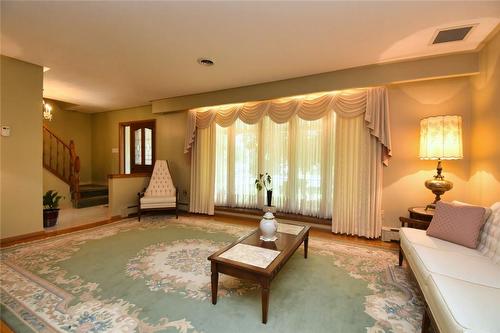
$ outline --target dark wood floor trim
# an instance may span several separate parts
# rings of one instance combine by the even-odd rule
[[[329,219],[325,219],[309,216],[297,214],[278,212],[274,213],[276,218],[284,219],[292,221],[307,222],[307,223],[324,225],[331,226],[333,220]],[[219,206],[215,206],[216,211],[232,213],[249,215],[262,216],[264,212],[260,209],[256,209],[242,208]]]
[[[103,225],[111,223],[118,221],[122,219],[120,216],[116,216],[109,219],[101,221],[86,224],[53,231],[44,231],[22,235],[1,239],[0,240],[0,248],[6,247],[14,245],[21,243],[33,241],[59,235],[92,228]]]
[[[0,333],[14,333],[9,327],[3,320],[0,320]]]
[[[0,247],[5,246],[9,246],[5,244],[7,244],[19,242],[21,242],[25,239],[40,237],[46,234],[46,232],[44,231],[40,231],[38,232],[30,233],[11,237],[7,237],[2,239],[0,239]]]

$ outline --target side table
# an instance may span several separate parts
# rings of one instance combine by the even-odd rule
[[[408,210],[410,219],[412,219],[431,222],[430,221],[432,220],[434,213],[434,209],[427,209],[426,211],[425,207],[409,207]]]

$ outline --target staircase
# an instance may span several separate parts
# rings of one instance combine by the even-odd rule
[[[80,208],[102,205],[108,203],[108,190],[107,186],[97,185],[80,185],[80,158],[77,156],[74,141],[72,140],[67,144],[44,125],[43,128],[43,166],[62,181],[69,185],[73,207]]]
[[[101,185],[80,185],[80,198],[76,203],[75,208],[82,208],[101,205],[108,204],[108,187]]]

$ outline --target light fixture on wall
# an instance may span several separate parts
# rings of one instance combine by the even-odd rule
[[[438,160],[437,173],[433,178],[426,181],[425,186],[435,194],[435,199],[433,203],[428,205],[426,209],[431,208],[435,208],[435,204],[441,199],[440,196],[453,188],[453,183],[443,178],[441,160],[454,160],[463,158],[462,137],[462,117],[453,115],[451,116],[441,116],[429,117],[421,120],[420,125],[420,159],[425,160]]]
[[[43,100],[42,99],[43,105],[42,109],[43,113],[43,118],[47,120],[51,121],[53,116],[52,111],[52,106],[48,103]]]

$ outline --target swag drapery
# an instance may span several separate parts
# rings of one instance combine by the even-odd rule
[[[333,201],[332,232],[360,235],[371,238],[379,237],[381,233],[382,164],[387,165],[391,152],[391,146],[387,89],[383,87],[369,88],[309,95],[265,101],[189,110],[185,141],[185,153],[191,152],[192,157],[190,210],[197,213],[214,214],[215,174],[215,126],[229,127],[238,119],[247,124],[258,124],[266,115],[277,124],[286,123],[296,116],[302,119],[311,121],[326,117],[331,111],[336,113],[334,161],[333,197],[325,199]]]

